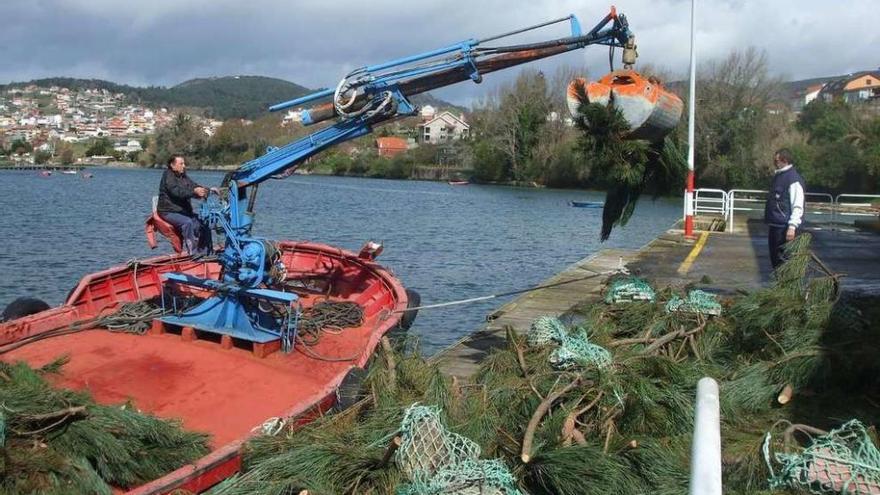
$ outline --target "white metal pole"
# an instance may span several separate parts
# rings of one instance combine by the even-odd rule
[[[696,78],[695,35],[696,0],[691,0],[691,35],[690,58],[689,99],[688,136],[688,154],[687,158],[688,168],[685,197],[685,237],[694,237],[693,229],[694,227],[693,210],[693,204],[695,183],[694,160],[694,131],[695,109],[695,82]]]
[[[720,416],[719,389],[717,382],[711,378],[705,377],[698,382],[697,391],[694,434],[691,452],[691,466],[689,490],[689,495],[722,495]]]

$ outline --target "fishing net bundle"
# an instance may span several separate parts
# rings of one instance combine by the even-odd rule
[[[778,452],[771,455],[770,447],[772,440],[771,433],[767,433],[763,446],[763,452],[770,474],[769,485],[773,488],[787,488],[800,489],[817,495],[837,493],[856,495],[880,495],[880,453],[868,433],[864,425],[858,420],[851,420],[829,433],[810,439],[809,445],[798,452]],[[773,469],[773,460],[778,466],[778,472]]]
[[[531,326],[527,336],[527,341],[530,346],[537,347],[545,346],[556,343],[557,345],[548,358],[550,364],[557,370],[568,370],[578,367],[586,367],[590,366],[605,367],[611,363],[611,354],[605,349],[590,342],[585,332],[579,329],[570,334],[563,323],[557,318],[545,316],[537,319]]]
[[[400,427],[402,443],[396,454],[395,462],[410,481],[397,489],[397,495],[520,495],[515,479],[503,463],[497,460],[480,460],[481,446],[466,438],[448,430],[442,423],[439,408],[414,404],[407,409]]]
[[[697,289],[688,292],[686,297],[682,298],[677,295],[673,295],[665,305],[665,309],[666,313],[683,312],[698,314],[708,316],[720,316],[722,312],[722,307],[716,295]]]
[[[207,435],[183,430],[179,422],[157,418],[137,411],[131,404],[108,406],[96,404],[87,393],[53,388],[46,379],[49,375],[61,372],[65,360],[58,360],[40,369],[32,369],[23,363],[11,364],[0,362],[0,408],[3,412],[3,433],[0,451],[0,492],[12,494],[38,493],[59,494],[110,494],[113,487],[131,487],[148,482],[199,458],[208,452]]]
[[[654,302],[656,298],[656,294],[653,288],[645,280],[635,277],[626,277],[613,280],[608,289],[605,298],[605,302],[609,304],[614,304],[624,302],[641,301]]]

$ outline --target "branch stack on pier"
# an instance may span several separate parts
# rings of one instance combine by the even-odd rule
[[[385,494],[406,486],[414,494],[454,493],[545,494],[682,493],[687,487],[695,385],[701,376],[713,376],[721,382],[725,483],[728,493],[770,493],[770,472],[763,456],[764,435],[782,420],[830,430],[849,417],[872,424],[880,409],[870,396],[877,388],[880,327],[865,315],[863,301],[841,300],[837,275],[827,272],[809,251],[809,235],[792,244],[791,258],[770,287],[723,300],[720,317],[705,293],[687,299],[688,288],[658,290],[655,302],[597,303],[580,308],[580,322],[569,327],[547,319],[535,324],[532,337],[508,331],[505,345],[487,357],[467,381],[448,377],[412,349],[375,359],[364,385],[366,399],[357,406],[297,431],[258,438],[249,445],[243,474],[215,491],[219,495],[283,492]],[[414,481],[392,450],[406,429],[404,419],[415,403],[436,408],[444,427],[478,446],[479,462],[491,462],[493,477],[460,476],[456,488],[440,492],[435,479],[413,491]],[[675,297],[703,302],[687,311],[666,308]],[[508,472],[516,480],[516,489],[497,483]],[[855,472],[852,467],[834,465],[834,472]],[[778,442],[767,447],[778,451]]]

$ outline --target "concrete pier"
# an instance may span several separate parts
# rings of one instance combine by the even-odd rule
[[[647,279],[656,287],[692,285],[719,294],[733,294],[740,290],[752,290],[768,283],[771,275],[766,227],[758,221],[752,219],[740,233],[698,232],[698,238],[691,240],[685,239],[681,230],[670,229],[639,250],[603,250],[569,267],[540,285],[546,285],[568,280],[578,280],[572,283],[527,293],[501,307],[489,316],[486,325],[434,356],[446,374],[466,379],[478,369],[480,363],[492,350],[505,345],[505,333],[508,326],[518,333],[526,332],[533,320],[541,316],[564,316],[579,305],[599,300],[604,283],[622,261],[632,274]],[[868,230],[840,231],[818,224],[806,224],[805,231],[813,235],[812,249],[830,269],[843,275],[842,286],[847,291],[880,295],[880,234]]]

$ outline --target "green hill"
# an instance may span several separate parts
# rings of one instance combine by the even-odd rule
[[[168,88],[159,86],[141,87],[131,86],[98,79],[83,79],[64,77],[58,77],[39,79],[26,82],[16,82],[0,86],[0,91],[31,85],[42,87],[59,86],[73,90],[88,89],[105,89],[111,92],[125,94],[129,101],[153,107],[163,107],[176,108],[185,107],[202,109],[210,116],[223,120],[231,118],[255,118],[266,114],[270,105],[292,99],[313,91],[300,85],[280,79],[260,76],[226,76],[220,77],[192,79]],[[414,103],[422,105],[429,104],[444,108],[461,109],[448,102],[434,98],[429,93],[414,97]]]
[[[0,85],[0,91],[34,84],[39,87],[62,86],[73,90],[86,89],[103,89],[115,93],[123,93],[132,102],[150,106],[177,107],[188,107],[204,109],[208,115],[221,119],[238,117],[253,118],[266,113],[269,105],[300,96],[312,91],[302,86],[281,79],[259,76],[229,76],[223,77],[193,79],[169,88],[157,86],[145,87],[137,87],[96,79],[82,79],[63,77],[54,77]]]
[[[209,109],[212,115],[221,119],[240,117],[252,118],[266,113],[270,105],[304,95],[312,90],[294,83],[279,79],[259,76],[229,76],[225,77],[194,79],[184,82],[157,94],[148,88],[142,92],[136,92],[133,96],[145,104],[179,107],[185,106]]]

